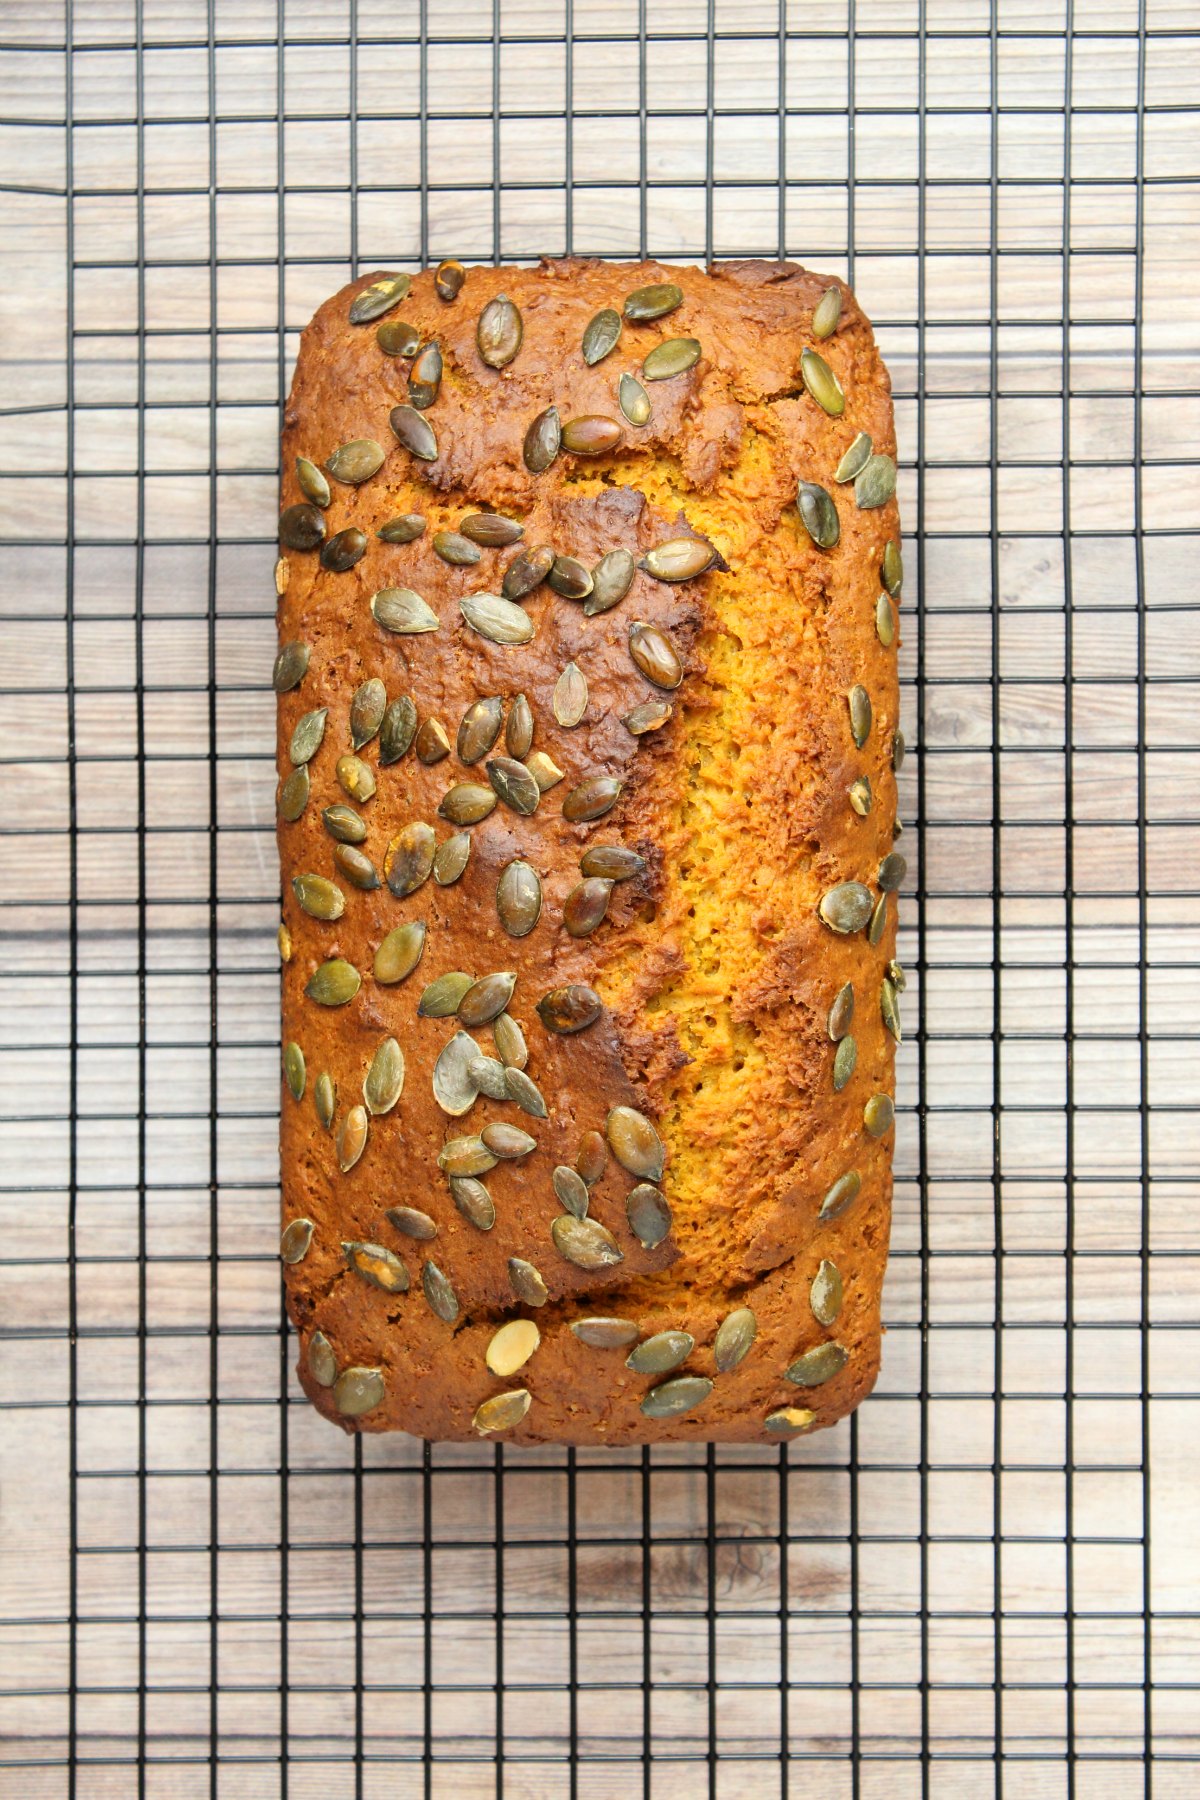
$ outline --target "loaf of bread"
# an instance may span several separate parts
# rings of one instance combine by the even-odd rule
[[[304,1391],[345,1428],[582,1444],[781,1439],[837,1421],[874,1385],[890,1212],[893,1050],[899,1040],[894,772],[901,756],[896,652],[901,571],[890,385],[867,320],[844,285],[785,263],[740,262],[699,269],[577,260],[362,277],[325,303],[303,335],[284,425],[279,604],[279,842],[283,879],[282,1255]]]

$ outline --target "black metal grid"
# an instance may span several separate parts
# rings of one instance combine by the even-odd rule
[[[1186,1499],[1196,1464],[1196,726],[1198,54],[1194,15],[1141,1],[798,6],[707,0],[395,5],[9,0],[0,18],[9,297],[3,410],[5,965],[0,969],[4,1244],[0,1789],[18,1796],[710,1796],[1185,1795],[1195,1791],[1198,1573]],[[906,533],[904,680],[912,757],[902,787],[915,892],[902,911],[908,998],[887,1357],[878,1394],[837,1432],[784,1449],[580,1453],[342,1439],[310,1414],[295,1388],[274,1259],[276,1087],[270,578],[278,404],[307,313],[353,269],[558,253],[791,256],[848,273],[875,319],[896,379]]]

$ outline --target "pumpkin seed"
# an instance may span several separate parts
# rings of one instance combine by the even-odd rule
[[[460,602],[461,612],[468,625],[480,635],[491,642],[504,645],[517,645],[528,643],[534,637],[536,628],[533,620],[517,605],[499,596],[484,593],[464,597]]]
[[[466,567],[477,565],[481,559],[482,553],[479,547],[461,533],[447,530],[435,532],[432,542],[432,548],[441,559],[451,566]]]
[[[505,728],[505,742],[507,753],[515,759],[523,759],[531,748],[534,732],[534,720],[529,701],[524,693],[518,693],[511,702]]]
[[[818,1212],[818,1222],[827,1222],[840,1216],[858,1196],[861,1190],[862,1180],[858,1171],[852,1170],[845,1173],[834,1182],[825,1195]]]
[[[906,742],[903,732],[898,729],[893,733],[891,763],[893,771],[898,773],[904,763],[906,752]]]
[[[741,1307],[729,1313],[719,1327],[714,1341],[713,1352],[715,1366],[720,1373],[726,1373],[737,1367],[749,1352],[755,1340],[757,1329],[756,1315],[750,1307]]]
[[[430,1241],[437,1236],[438,1228],[436,1222],[427,1214],[417,1209],[405,1206],[386,1209],[385,1215],[389,1222],[403,1235],[416,1241]]]
[[[817,1415],[809,1409],[792,1407],[785,1407],[773,1411],[764,1418],[763,1429],[775,1436],[793,1436],[809,1429],[815,1421]]]
[[[641,673],[658,687],[670,690],[677,688],[683,679],[683,667],[681,659],[667,634],[658,627],[636,619],[629,626],[628,645],[631,658]]]
[[[452,1180],[470,1179],[486,1173],[495,1168],[499,1159],[489,1151],[478,1135],[458,1136],[447,1141],[438,1155],[438,1167]]]
[[[320,746],[323,739],[327,716],[327,708],[320,708],[302,715],[294,727],[289,744],[289,757],[294,765],[301,765],[309,762]]]
[[[540,799],[540,789],[536,780],[524,764],[509,757],[496,757],[488,760],[485,765],[490,783],[498,798],[520,817],[531,817],[536,810]]]
[[[458,260],[449,259],[440,263],[435,270],[434,281],[435,290],[439,298],[445,302],[449,303],[456,299],[464,284],[466,277],[466,270]]]
[[[438,815],[456,826],[474,825],[487,817],[494,809],[497,803],[497,797],[492,788],[473,783],[459,783],[448,790],[438,808]]]
[[[448,734],[444,725],[438,718],[432,716],[423,721],[417,732],[414,742],[415,752],[419,761],[425,766],[434,766],[450,755],[451,748]]]
[[[328,1388],[334,1384],[337,1376],[336,1359],[328,1340],[322,1332],[315,1331],[309,1341],[307,1352],[307,1364],[312,1377],[320,1386]]]
[[[839,321],[842,309],[842,289],[836,285],[832,285],[825,290],[813,311],[812,320],[813,335],[821,339],[831,336]]]
[[[575,728],[582,720],[588,705],[588,686],[586,678],[575,662],[571,661],[567,664],[558,678],[553,691],[553,709],[556,722],[565,729]]]
[[[902,1030],[897,988],[892,980],[885,977],[881,984],[880,1001],[880,1009],[883,1022],[897,1044],[902,1043]]]
[[[360,685],[352,699],[349,717],[350,738],[353,750],[357,751],[373,738],[379,730],[387,704],[386,689],[383,681],[377,678],[371,678]]]
[[[819,915],[825,924],[839,934],[845,935],[861,930],[870,918],[873,902],[870,892],[862,883],[852,881],[835,886],[823,895],[818,908]]]
[[[612,809],[620,795],[624,783],[614,777],[602,776],[593,776],[584,780],[565,797],[562,808],[563,818],[570,822],[588,822],[603,816]]]
[[[637,1344],[625,1360],[626,1367],[639,1374],[660,1374],[669,1372],[685,1361],[695,1347],[695,1340],[689,1332],[677,1328],[657,1333]]]
[[[586,984],[568,984],[547,992],[537,1003],[536,1010],[545,1029],[559,1035],[571,1035],[589,1027],[599,1018],[604,1008],[598,994]]]
[[[872,440],[869,434],[860,431],[856,435],[840,460],[834,475],[835,481],[843,484],[853,481],[865,466],[872,454]]]
[[[540,1345],[540,1334],[534,1321],[522,1318],[509,1321],[495,1332],[490,1340],[485,1353],[485,1362],[490,1372],[501,1379],[507,1378],[527,1363]]]
[[[526,766],[538,785],[539,791],[544,793],[555,786],[564,779],[564,773],[547,753],[540,750],[532,750],[525,759]]]
[[[638,566],[657,579],[667,582],[678,583],[694,579],[712,566],[717,558],[714,546],[702,537],[686,536],[665,541],[655,546],[640,559]]]
[[[848,981],[838,992],[829,1011],[828,1020],[828,1033],[830,1040],[836,1043],[842,1040],[849,1030],[853,1016],[855,999],[852,981]]]
[[[629,423],[637,428],[643,427],[650,421],[652,410],[650,398],[641,382],[630,373],[622,373],[618,386],[618,397],[620,410]]]
[[[871,1137],[877,1139],[882,1138],[894,1125],[894,1104],[890,1096],[881,1092],[870,1097],[864,1108],[864,1127]]]
[[[375,951],[373,963],[374,980],[382,985],[394,985],[406,979],[419,964],[425,947],[427,928],[425,922],[413,919],[390,930]]]
[[[497,971],[477,979],[463,996],[458,1009],[458,1017],[461,1023],[469,1028],[476,1028],[488,1024],[504,1011],[515,989],[517,977],[514,971]]]
[[[305,987],[305,994],[317,1004],[328,1007],[334,1007],[346,1004],[356,996],[361,985],[361,979],[356,969],[343,959],[331,959],[318,966],[311,975]]]
[[[603,1137],[598,1131],[590,1130],[584,1133],[576,1160],[576,1170],[587,1185],[591,1187],[603,1176],[607,1163],[607,1148]]]
[[[436,840],[433,828],[423,821],[414,821],[403,828],[389,843],[384,862],[384,873],[389,889],[396,898],[402,899],[414,892],[427,880],[431,872]]]
[[[620,882],[634,877],[642,873],[646,866],[645,859],[635,852],[618,845],[595,845],[586,850],[580,860],[581,873],[587,877],[599,877],[612,882]]]
[[[490,513],[478,513],[466,516],[460,521],[459,530],[461,534],[476,544],[489,548],[504,547],[520,540],[524,534],[524,527],[520,522],[507,516]]]
[[[331,491],[326,477],[317,465],[307,458],[300,456],[296,458],[295,468],[298,485],[306,499],[320,508],[327,508],[331,502]]]
[[[561,444],[561,425],[557,408],[551,405],[535,417],[526,431],[523,443],[523,460],[530,473],[539,474],[545,472],[558,456]]]
[[[834,1340],[816,1346],[802,1355],[785,1371],[786,1379],[801,1387],[812,1388],[823,1384],[838,1374],[849,1362],[849,1354],[845,1347]]]
[[[857,777],[848,790],[848,796],[852,809],[860,816],[867,816],[871,811],[873,800],[869,777]]]
[[[421,345],[421,335],[415,326],[404,321],[386,321],[377,327],[376,340],[381,350],[388,355],[406,359],[414,356]]]
[[[494,1227],[496,1216],[495,1206],[489,1191],[481,1181],[472,1176],[453,1176],[449,1183],[452,1199],[457,1211],[475,1228],[481,1231],[489,1231]]]
[[[588,1271],[600,1271],[624,1261],[624,1256],[612,1234],[597,1220],[590,1218],[578,1219],[566,1213],[556,1218],[551,1224],[551,1236],[556,1248],[565,1260]]]
[[[659,1135],[647,1117],[631,1107],[620,1105],[610,1110],[606,1118],[605,1133],[608,1145],[619,1164],[630,1173],[645,1180],[657,1183],[661,1180],[665,1161],[665,1153]]]
[[[673,283],[648,284],[627,295],[624,304],[625,318],[641,322],[655,320],[667,315],[681,304],[683,297],[682,289]]]
[[[418,1016],[436,1018],[454,1016],[462,997],[473,984],[475,978],[465,971],[449,971],[428,984],[423,991],[418,1006]]]
[[[673,378],[693,368],[700,359],[702,348],[698,339],[687,337],[665,339],[653,348],[645,357],[642,364],[642,381],[655,381]]]
[[[604,308],[591,319],[584,331],[582,341],[582,352],[585,363],[589,366],[596,365],[611,353],[620,338],[621,328],[621,317],[613,308]]]
[[[881,591],[876,603],[875,615],[876,633],[883,648],[890,648],[894,642],[895,632],[895,619],[891,602],[887,594]]]
[[[280,598],[285,594],[290,577],[290,566],[286,558],[277,558],[274,572],[276,593]]]
[[[431,1259],[427,1259],[422,1268],[422,1288],[428,1304],[437,1317],[447,1324],[453,1324],[457,1319],[460,1308],[452,1285],[444,1273]]]
[[[463,876],[470,856],[472,840],[466,832],[456,832],[439,845],[434,856],[432,871],[436,885],[444,887],[453,884]]]
[[[519,352],[523,338],[523,322],[518,306],[502,292],[485,305],[479,317],[476,332],[476,342],[482,360],[490,367],[498,370],[510,364]]]
[[[367,833],[365,822],[353,808],[339,801],[322,810],[322,818],[326,830],[338,843],[358,844],[365,840]]]
[[[873,947],[877,947],[882,940],[887,922],[888,896],[883,892],[875,902],[867,930],[867,941]]]
[[[689,1411],[705,1400],[712,1391],[713,1383],[710,1378],[693,1376],[677,1376],[649,1390],[642,1400],[640,1409],[645,1416],[652,1418],[670,1418]]]
[[[827,1259],[822,1259],[810,1287],[810,1306],[815,1319],[824,1326],[832,1326],[839,1315],[843,1302],[843,1281],[837,1266]]]
[[[588,936],[596,930],[607,914],[613,885],[610,880],[589,876],[574,887],[564,901],[562,916],[564,928],[572,938],[581,938]]]
[[[306,1085],[306,1065],[303,1051],[298,1043],[290,1041],[284,1046],[283,1057],[283,1069],[286,1085],[294,1100],[299,1101],[303,1098]]]
[[[896,487],[896,464],[891,456],[884,454],[873,454],[855,479],[855,498],[857,506],[862,510],[876,509],[883,506],[894,496]]]
[[[285,923],[281,922],[277,930],[277,946],[281,960],[285,965],[292,959],[292,941],[291,934]]]
[[[396,516],[388,521],[377,530],[377,535],[382,541],[394,544],[406,544],[414,541],[422,535],[426,528],[426,519],[422,514],[413,512]]]
[[[542,891],[539,877],[531,865],[521,860],[515,860],[506,865],[498,881],[496,893],[497,912],[502,926],[509,936],[520,939],[528,935],[537,924],[542,909]]]
[[[857,1062],[857,1046],[855,1038],[847,1033],[838,1044],[833,1063],[832,1077],[834,1092],[841,1092],[852,1077]]]
[[[345,896],[336,883],[313,873],[306,873],[293,877],[291,885],[297,901],[303,911],[310,916],[323,921],[333,921],[342,916],[345,904]]]
[[[897,960],[890,959],[887,966],[887,975],[898,994],[903,994],[907,986],[907,978],[904,970]]]
[[[326,533],[326,523],[320,511],[310,503],[302,503],[286,508],[280,516],[278,528],[279,541],[284,547],[298,551],[311,551],[321,543]]]
[[[379,277],[358,292],[351,303],[348,316],[351,324],[369,323],[380,317],[407,296],[411,285],[411,277],[406,274],[388,274]]]
[[[359,1161],[366,1147],[369,1133],[369,1122],[366,1110],[362,1105],[356,1105],[349,1110],[338,1131],[335,1144],[338,1163],[342,1173],[348,1173]]]
[[[502,597],[508,601],[518,601],[524,599],[546,579],[555,562],[555,553],[551,545],[529,546],[521,551],[506,568],[502,583]]]
[[[389,766],[400,760],[408,752],[416,732],[418,719],[417,710],[410,696],[402,695],[388,704],[380,727],[379,740],[379,761],[381,766]]]
[[[347,753],[339,757],[335,766],[335,771],[339,784],[349,799],[364,803],[372,798],[376,791],[375,777],[369,766],[357,756]]]
[[[592,1348],[613,1349],[623,1348],[635,1342],[639,1335],[639,1328],[635,1322],[613,1317],[589,1317],[572,1322],[570,1329],[579,1341]]]
[[[628,549],[618,549],[609,552],[596,564],[591,573],[592,589],[584,603],[584,616],[593,617],[614,607],[627,595],[632,584],[636,569],[636,559]]]
[[[494,1121],[483,1127],[480,1134],[481,1140],[490,1153],[504,1160],[517,1160],[529,1154],[537,1147],[537,1141],[521,1128],[504,1122]]]
[[[439,630],[439,619],[422,597],[409,588],[382,588],[371,597],[370,608],[373,618],[382,629],[397,634],[416,634]]]
[[[543,1306],[549,1297],[549,1290],[541,1274],[533,1264],[524,1259],[513,1257],[508,1260],[508,1270],[511,1286],[518,1299],[529,1306],[538,1307]]]
[[[589,1197],[588,1188],[578,1171],[565,1165],[558,1165],[552,1172],[552,1183],[556,1197],[566,1212],[581,1220],[587,1216]]]
[[[280,1245],[281,1260],[288,1265],[298,1264],[305,1257],[310,1246],[315,1228],[313,1221],[304,1217],[291,1220],[281,1234]]]
[[[435,341],[426,345],[412,364],[408,379],[408,398],[411,405],[419,411],[427,410],[437,400],[443,372],[443,361],[439,344]]]
[[[326,461],[326,471],[336,480],[345,485],[359,486],[375,475],[383,464],[385,453],[383,448],[375,439],[361,438],[347,441],[335,449]]]
[[[872,709],[869,695],[863,686],[856,684],[848,691],[847,698],[852,736],[857,749],[863,748],[870,733],[872,722]]]
[[[475,1084],[479,1093],[485,1097],[498,1101],[505,1101],[508,1097],[505,1081],[505,1072],[503,1064],[496,1059],[480,1055],[470,1066],[468,1073]]]
[[[503,718],[503,702],[499,696],[490,696],[473,702],[466,710],[458,728],[456,747],[459,760],[468,765],[473,765],[483,758],[494,745],[499,733]]]
[[[507,1068],[523,1070],[528,1060],[528,1049],[521,1026],[509,1013],[503,1012],[492,1023],[493,1037],[499,1058]]]
[[[907,860],[901,853],[894,851],[887,854],[880,863],[877,876],[878,887],[885,892],[894,892],[900,887],[907,873]]]
[[[584,601],[590,596],[593,586],[593,576],[579,559],[565,555],[556,555],[546,580],[551,589],[563,597],[573,601]]]
[[[600,415],[581,415],[566,422],[562,429],[561,442],[562,448],[575,455],[596,456],[608,453],[619,447],[624,438],[624,429],[617,421]]]
[[[334,1384],[332,1392],[336,1410],[345,1417],[359,1417],[381,1404],[385,1397],[385,1385],[381,1369],[362,1366],[352,1366],[342,1371]]]
[[[314,1087],[314,1106],[320,1125],[327,1131],[332,1130],[336,1109],[337,1090],[331,1074],[326,1070],[318,1077]]]
[[[342,874],[360,891],[373,891],[381,885],[381,878],[370,858],[352,844],[339,843],[335,846],[333,854],[335,862]]]
[[[825,413],[833,417],[841,417],[845,408],[845,396],[840,383],[832,368],[820,354],[811,348],[804,348],[801,357],[801,375],[805,388]]]
[[[298,640],[292,640],[283,644],[279,649],[273,666],[272,685],[275,692],[281,694],[294,690],[303,678],[309,666],[310,648],[308,644]]]
[[[626,1199],[626,1213],[631,1228],[644,1249],[654,1249],[668,1237],[672,1224],[672,1213],[669,1205],[659,1190],[651,1184],[641,1183],[633,1188]]]
[[[477,1090],[469,1072],[470,1066],[479,1055],[478,1046],[466,1032],[459,1029],[442,1049],[435,1063],[432,1080],[434,1098],[441,1110],[451,1117],[460,1117],[468,1111],[477,1097]]]
[[[389,423],[398,442],[419,460],[430,462],[436,460],[438,453],[436,436],[432,427],[419,410],[406,403],[393,408],[389,415]]]
[[[901,549],[899,540],[889,540],[884,549],[881,566],[881,578],[888,593],[894,598],[900,593],[903,579],[903,569]]]
[[[361,560],[367,548],[367,537],[358,527],[348,527],[338,532],[322,546],[319,559],[322,566],[331,572],[346,573]]]
[[[798,489],[797,504],[801,522],[812,541],[819,548],[828,550],[836,546],[840,537],[840,524],[834,500],[823,487],[816,483],[800,482]]]
[[[543,1097],[537,1086],[523,1069],[506,1066],[504,1079],[507,1097],[529,1116],[540,1119],[550,1117]]]

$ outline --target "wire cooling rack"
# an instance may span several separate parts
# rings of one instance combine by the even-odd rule
[[[0,1792],[17,1800],[432,1796],[1039,1800],[1198,1792],[1197,1074],[1197,447],[1200,50],[1184,0],[835,0],[818,10],[757,0],[287,0],[8,0],[0,12],[5,273],[3,288],[3,965],[0,972],[3,1252]],[[897,1203],[882,1382],[854,1421],[794,1446],[592,1453],[344,1438],[313,1415],[296,1389],[277,1267],[277,867],[272,840],[272,580],[279,401],[309,312],[355,269],[558,253],[789,256],[853,279],[895,372],[906,536],[904,841],[914,876],[902,919],[909,1041],[901,1057]]]

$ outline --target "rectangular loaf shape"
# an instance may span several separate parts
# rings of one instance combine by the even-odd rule
[[[856,1406],[876,1380],[890,1211],[896,931],[899,534],[890,385],[868,322],[845,286],[787,263],[737,262],[701,269],[572,259],[529,267],[362,277],[326,302],[303,334],[283,429],[278,700],[284,1074],[281,1139],[285,1279],[306,1394],[345,1428],[575,1444],[774,1439],[831,1424]]]

